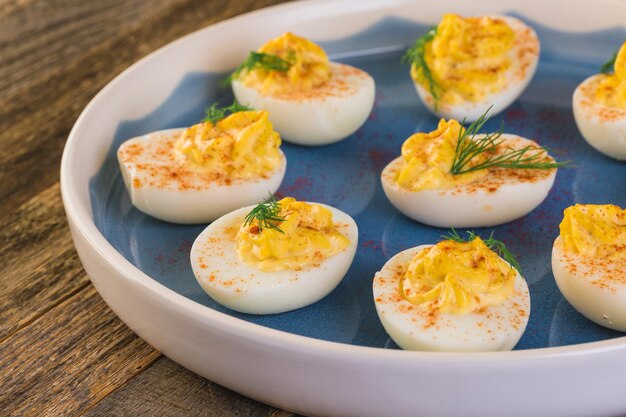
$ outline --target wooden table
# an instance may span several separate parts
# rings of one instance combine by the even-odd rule
[[[62,150],[71,127],[86,104],[103,86],[134,62],[158,48],[186,34],[226,18],[282,1],[272,0],[0,0],[0,254],[0,415],[175,416],[294,416],[243,397],[200,377],[172,362],[139,338],[119,320],[98,295],[85,274],[72,243],[59,192],[59,169]]]

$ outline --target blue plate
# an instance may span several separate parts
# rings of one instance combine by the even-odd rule
[[[190,246],[206,225],[180,226],[156,220],[131,207],[114,154],[123,140],[152,131],[191,125],[202,119],[204,109],[215,102],[230,103],[233,95],[218,84],[225,74],[189,73],[161,106],[144,118],[119,123],[111,149],[100,171],[89,182],[95,224],[107,240],[128,260],[153,279],[191,300],[249,322],[312,338],[373,347],[398,349],[385,332],[376,315],[371,287],[373,276],[391,256],[406,248],[437,241],[446,230],[424,226],[403,216],[386,200],[378,177],[383,167],[399,154],[402,142],[415,131],[433,131],[438,121],[419,101],[406,67],[399,62],[402,52],[429,27],[395,18],[388,18],[358,35],[322,44],[332,59],[362,68],[376,78],[377,94],[374,110],[365,125],[352,136],[337,144],[314,148],[284,144],[282,148],[288,159],[287,172],[279,194],[332,205],[352,215],[359,226],[360,240],[355,260],[344,280],[329,296],[314,305],[279,315],[254,316],[233,312],[217,304],[204,293],[194,278],[189,261]],[[575,203],[612,204],[626,207],[626,165],[606,157],[592,149],[579,134],[572,115],[571,98],[574,89],[582,80],[598,71],[600,64],[624,41],[623,29],[575,34],[548,29],[516,15],[536,29],[543,46],[539,66],[531,85],[514,104],[487,124],[487,130],[496,130],[503,120],[506,132],[537,140],[559,160],[572,160],[576,167],[559,170],[554,187],[545,202],[524,218],[494,229],[495,237],[503,241],[518,258],[530,288],[532,308],[527,330],[515,349],[526,349],[567,345],[614,338],[624,335],[596,325],[579,314],[563,299],[556,286],[550,268],[551,249],[565,208]],[[477,229],[478,234],[488,235],[492,229]]]

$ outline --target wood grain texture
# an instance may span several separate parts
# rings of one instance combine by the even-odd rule
[[[36,319],[56,305],[87,287],[88,281],[74,249],[62,206],[59,187],[58,183],[40,193],[8,215],[2,218],[0,232],[0,262],[4,271],[0,277],[0,341]]]
[[[180,415],[213,417],[232,416],[280,417],[293,417],[297,415],[285,411],[281,411],[235,394],[223,387],[212,383],[201,377],[187,370],[182,369],[166,357],[162,357],[152,366],[121,389],[106,398],[83,415],[87,417],[107,416],[114,417],[139,416],[151,416],[155,415],[176,417]]]
[[[3,377],[0,395],[0,410],[8,411],[8,415],[76,415],[104,397],[157,359],[160,354],[130,331],[103,302],[93,287],[89,287],[65,301],[34,322],[0,344],[0,373]]]
[[[5,17],[3,23],[4,29],[0,35],[0,53],[4,60],[0,78],[0,94],[8,95],[29,84],[30,74],[51,73],[60,71],[79,54],[99,44],[115,37],[121,26],[133,30],[136,25],[152,19],[164,9],[181,2],[176,0],[167,0],[156,2],[150,2],[139,0],[106,0],[77,2],[70,0],[50,0],[31,3],[29,7],[14,11]],[[72,45],[67,44],[68,39],[72,39]]]
[[[105,84],[135,61],[176,38],[220,20],[280,1],[274,0],[243,0],[235,2],[223,0],[0,0],[0,166],[0,351],[0,415],[78,416],[119,415],[221,416],[236,415],[286,417],[294,415],[242,397],[184,369],[165,358],[130,331],[109,309],[90,284],[73,247],[61,201],[58,180],[61,153],[69,130],[86,104]]]

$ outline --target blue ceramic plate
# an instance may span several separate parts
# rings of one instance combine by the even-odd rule
[[[408,67],[400,63],[401,54],[416,38],[430,27],[398,18],[387,18],[357,35],[322,44],[333,60],[362,68],[375,78],[377,89],[375,107],[365,125],[352,136],[337,144],[312,148],[283,143],[282,148],[288,159],[288,169],[278,194],[332,205],[350,214],[359,225],[360,241],[354,263],[340,285],[326,298],[308,307],[277,315],[254,316],[231,311],[214,302],[198,285],[190,266],[189,253],[193,241],[206,225],[182,226],[159,221],[140,212],[131,205],[116,162],[115,151],[124,140],[152,131],[191,125],[202,119],[204,109],[214,103],[226,104],[232,101],[232,93],[219,85],[224,73],[189,73],[155,111],[140,119],[123,121],[118,125],[113,143],[102,169],[91,179],[90,190],[95,223],[104,236],[126,259],[158,282],[193,301],[249,322],[295,334],[336,342],[381,348],[398,349],[385,332],[376,315],[371,289],[372,277],[391,256],[407,248],[438,241],[445,230],[422,225],[402,215],[388,201],[381,189],[380,176],[382,168],[399,154],[402,142],[414,132],[434,130],[438,121],[419,101],[408,73]],[[621,333],[598,326],[577,313],[562,297],[555,283],[550,266],[551,250],[565,208],[576,203],[611,204],[626,206],[626,165],[597,153],[583,140],[574,122],[571,106],[572,92],[580,82],[598,71],[604,57],[609,57],[625,38],[623,29],[577,34],[551,30],[523,16],[515,15],[537,30],[542,46],[538,70],[527,91],[511,106],[488,123],[486,129],[494,132],[503,121],[506,132],[533,139],[549,149],[558,160],[572,160],[575,166],[559,170],[555,184],[545,202],[524,218],[493,229],[477,229],[484,236],[493,232],[517,256],[530,289],[532,310],[526,331],[515,350],[567,345],[621,337]],[[568,51],[594,51],[591,56],[569,55]]]

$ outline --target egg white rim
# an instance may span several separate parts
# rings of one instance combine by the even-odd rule
[[[388,171],[395,167],[395,165],[401,165],[403,156],[399,155],[390,161],[381,171],[380,180],[395,191],[409,195],[419,193],[432,193],[444,196],[450,194],[462,196],[467,195],[492,195],[500,189],[508,186],[509,187],[521,183],[507,182],[502,181],[498,186],[498,190],[494,192],[486,191],[481,188],[476,191],[468,192],[465,189],[466,186],[480,184],[483,178],[479,178],[469,183],[457,185],[453,187],[445,188],[436,188],[413,191],[400,185],[395,181],[389,179]],[[540,184],[546,182],[554,182],[559,168],[551,168],[555,170],[544,178],[529,184]],[[551,191],[553,184],[548,190]],[[552,155],[547,154],[553,159]],[[529,182],[520,182],[526,184]],[[489,173],[485,178],[488,178]],[[496,227],[494,226],[486,226],[489,227]],[[385,173],[388,175],[383,175]]]
[[[400,258],[405,256],[410,259],[404,265],[408,265],[412,260],[416,256],[425,250],[436,245],[436,243],[426,243],[400,251],[387,261],[376,275],[382,278],[377,285],[375,276],[372,286],[374,297],[388,296],[390,291],[398,291],[396,286],[401,279],[393,279],[393,267],[402,264]],[[519,291],[518,286],[523,286],[523,291],[516,296],[513,293],[510,298],[504,300],[500,304],[505,304],[515,299],[523,298],[528,300],[528,305],[527,314],[524,318],[524,324],[522,332],[508,332],[519,336],[513,348],[519,341],[525,332],[530,317],[531,305],[530,294],[528,285],[525,279],[519,271],[515,270],[516,274],[514,282],[515,289]],[[389,308],[387,309],[386,313],[382,311],[386,305],[375,300],[375,305],[378,316],[385,315],[387,322],[393,324],[398,328],[402,328],[398,333],[404,333],[403,322],[406,316],[411,314]],[[452,313],[440,313],[443,318],[448,320],[451,324],[445,328],[456,335],[463,329],[463,325],[457,326],[459,323],[455,317],[458,314]],[[424,330],[424,338],[410,336],[410,338],[417,340],[421,343],[426,340],[432,344],[439,344],[435,339],[431,330]],[[406,306],[413,306],[412,302],[404,299],[399,302]],[[513,270],[513,266],[499,255],[496,255]],[[383,269],[389,265],[389,270],[383,275]],[[416,324],[423,326],[425,322],[417,320]],[[469,312],[468,316],[475,316],[476,312]],[[395,341],[388,331],[389,338]],[[462,351],[470,354],[473,351]],[[486,352],[496,352],[491,350],[486,350]],[[493,321],[499,322],[498,318]],[[481,317],[479,320],[486,320]],[[510,330],[512,326],[506,329]],[[412,350],[408,349],[401,348],[405,350]]]
[[[509,25],[513,22],[515,26],[521,24],[522,26],[516,29],[520,30],[526,27],[531,29],[534,38],[537,39],[538,47],[537,53],[532,61],[531,68],[527,76],[512,83],[508,88],[516,87],[524,85],[519,94],[507,105],[493,114],[498,114],[504,111],[522,95],[534,77],[538,68],[541,52],[541,44],[537,34],[533,28],[516,17],[499,14],[494,14],[489,17],[503,19]],[[499,98],[508,90],[505,88],[486,95],[484,99],[477,102],[466,100],[453,104],[445,103],[440,106],[444,111],[429,108],[434,105],[423,103],[432,112],[440,118],[439,113],[454,113],[456,108],[464,108],[463,110],[469,111],[478,107],[484,107],[486,112],[488,108],[497,107],[493,99],[497,97]],[[431,92],[411,77],[414,87],[419,90],[420,100],[424,102],[426,98],[432,101],[433,97]],[[509,68],[505,74],[509,75],[513,68]],[[454,118],[450,116],[444,116],[447,118]]]
[[[332,222],[336,225],[340,223],[346,223],[348,229],[341,232],[349,241],[348,246],[340,251],[319,261],[319,265],[307,265],[299,271],[288,268],[274,271],[264,271],[242,261],[237,253],[236,244],[236,237],[224,244],[220,243],[220,252],[228,243],[234,253],[232,259],[228,259],[228,255],[218,256],[227,262],[235,261],[239,263],[234,268],[242,267],[241,271],[237,269],[238,278],[234,278],[240,282],[245,292],[249,292],[252,298],[256,298],[258,293],[270,288],[274,291],[279,292],[295,287],[289,278],[297,275],[302,282],[310,282],[314,273],[317,280],[322,275],[328,276],[332,269],[328,267],[328,261],[346,258],[346,254],[351,253],[346,271],[350,268],[354,260],[358,246],[358,225],[350,215],[332,206],[326,204],[310,201],[303,201],[308,204],[320,206],[330,211],[332,215]],[[222,295],[233,296],[233,291],[228,289],[224,290],[224,279],[233,279],[231,275],[219,273],[220,277],[214,282],[209,282],[208,275],[218,274],[217,270],[213,269],[204,270],[195,268],[204,256],[205,262],[214,257],[202,250],[210,238],[217,235],[227,227],[241,227],[245,220],[246,216],[256,205],[250,205],[229,212],[217,219],[221,223],[214,228],[212,223],[205,227],[195,239],[189,255],[193,274],[201,287],[214,301],[231,310],[256,315],[269,315],[285,313],[306,307],[326,297],[336,289],[346,276],[342,274],[340,280],[330,279],[322,279],[322,281],[336,282],[332,289],[323,296],[315,301],[286,310],[273,313],[267,313],[245,312],[227,305],[217,300],[207,288]],[[264,283],[260,286],[258,280],[273,280],[272,275],[278,275],[283,282],[272,282],[267,287]],[[334,279],[339,274],[330,274]]]
[[[129,141],[138,139],[143,140],[146,136],[155,135],[159,136],[172,135],[179,135],[190,127],[182,127],[180,128],[174,128],[164,129],[148,133],[131,138],[128,139],[121,143],[116,152],[116,157],[120,158],[118,153],[121,147]],[[209,188],[204,188],[197,192],[216,191],[222,189],[228,189],[238,185],[268,179],[261,177],[254,177],[247,179],[235,179],[232,184],[227,185],[225,184],[217,184],[213,185]],[[268,172],[270,178],[279,171],[286,171],[287,159],[283,151],[279,145],[278,150],[280,157],[280,165]],[[137,165],[134,163],[130,163],[127,165]],[[148,187],[152,189],[156,187]],[[119,158],[118,163],[119,165]]]
[[[581,115],[585,120],[593,123],[606,124],[608,125],[613,124],[620,123],[626,120],[626,110],[622,111],[619,117],[612,120],[601,120],[597,112],[604,109],[611,110],[615,107],[608,106],[589,97],[589,95],[582,91],[582,87],[587,87],[588,85],[598,81],[601,76],[606,75],[601,73],[594,74],[584,79],[575,89],[572,95],[572,102],[577,104]],[[584,99],[590,100],[592,104],[585,104]]]
[[[475,362],[514,361],[589,355],[623,349],[626,345],[626,336],[607,340],[564,346],[501,352],[476,352],[470,353],[428,352],[393,350],[345,344],[302,336],[253,324],[219,312],[193,301],[161,284],[133,265],[110,244],[96,227],[88,204],[81,204],[75,195],[85,193],[73,177],[76,167],[76,149],[84,121],[97,102],[102,101],[132,72],[144,63],[174,48],[191,38],[205,36],[207,32],[231,26],[237,26],[251,18],[258,19],[272,18],[279,14],[299,15],[295,11],[302,11],[315,4],[321,9],[330,8],[334,0],[304,0],[296,3],[277,5],[248,13],[217,23],[179,38],[136,62],[108,83],[89,103],[81,113],[69,134],[61,161],[60,181],[63,204],[69,221],[90,246],[91,251],[115,269],[117,273],[167,302],[172,303],[188,318],[240,338],[257,341],[262,340],[264,344],[301,352],[315,352],[321,356],[332,356],[352,361],[356,359],[377,359],[392,362],[398,361],[431,362],[467,362],[469,356]],[[384,5],[374,0],[363,0],[359,2],[361,10],[377,9],[388,12],[393,9],[388,4],[402,5],[408,1],[394,0]],[[621,3],[614,0],[603,0],[610,4]],[[322,10],[315,9],[317,14],[323,15]]]

